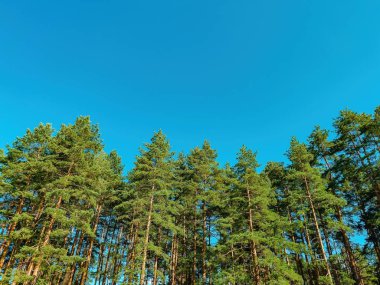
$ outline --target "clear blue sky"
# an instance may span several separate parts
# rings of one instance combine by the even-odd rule
[[[139,146],[150,139],[153,132],[162,129],[168,136],[175,151],[188,150],[207,139],[219,151],[219,162],[233,161],[237,150],[243,144],[259,152],[259,159],[262,164],[269,160],[282,160],[291,136],[296,135],[303,141],[317,123],[328,128],[339,110],[347,107],[359,112],[371,112],[380,102],[380,1],[286,1],[282,0],[196,1],[92,1],[0,1],[0,148],[40,122],[51,122],[57,129],[60,124],[73,122],[76,116],[88,115],[100,126],[107,150],[115,149],[119,151],[126,166],[130,168]]]

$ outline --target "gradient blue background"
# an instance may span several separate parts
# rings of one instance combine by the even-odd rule
[[[304,141],[316,123],[329,129],[339,110],[347,107],[359,112],[371,112],[380,102],[380,1],[270,1],[241,0],[237,1],[92,1],[0,1],[0,148],[40,122],[51,122],[56,129],[62,123],[71,123],[78,115],[88,115],[100,126],[107,150],[117,149],[129,169],[140,145],[149,140],[153,132],[161,128],[169,137],[174,150],[187,151],[207,139],[219,151],[219,162],[233,161],[238,148],[243,144],[259,152],[258,159],[263,164],[270,160],[283,160],[291,136],[295,135]]]

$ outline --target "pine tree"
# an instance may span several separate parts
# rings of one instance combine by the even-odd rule
[[[268,177],[264,174],[258,174],[256,170],[258,166],[255,153],[243,146],[240,150],[237,159],[237,163],[234,168],[238,183],[235,195],[239,202],[242,216],[241,220],[245,221],[241,228],[231,235],[231,239],[241,244],[240,247],[245,248],[248,241],[249,255],[249,270],[246,271],[250,273],[254,284],[280,284],[288,282],[300,283],[301,279],[285,261],[284,250],[289,242],[285,240],[281,229],[285,222],[281,217],[272,210],[276,202]]]
[[[335,168],[337,167],[337,158],[333,152],[334,146],[332,142],[328,141],[328,131],[322,130],[317,126],[313,131],[308,140],[310,145],[309,148],[313,155],[317,165],[320,164],[325,178],[328,182],[328,191],[334,195],[341,197],[343,197],[342,188],[342,183],[340,183],[339,178],[335,172]],[[344,213],[344,208],[337,206],[335,208],[335,218],[340,224],[339,231],[336,237],[342,243],[344,247],[341,252],[344,252],[351,271],[351,275],[356,284],[364,285],[364,281],[361,275],[361,270],[358,265],[353,250],[349,235],[351,228],[347,227],[343,218],[348,213]],[[351,215],[356,214],[351,212]]]
[[[158,259],[168,262],[169,257],[163,248],[159,232],[168,231],[172,233],[178,230],[174,223],[173,213],[176,213],[176,206],[173,202],[172,197],[173,166],[172,153],[168,141],[161,131],[155,133],[150,143],[145,145],[145,149],[141,149],[134,168],[131,172],[128,177],[134,195],[132,200],[124,202],[119,208],[128,206],[132,207],[134,216],[139,228],[136,235],[137,243],[134,247],[136,252],[133,263],[126,265],[131,269],[136,270],[140,269],[140,274],[132,272],[129,282],[134,282],[134,278],[138,277],[140,285],[145,284],[146,276],[152,273],[152,282],[156,284],[158,277],[163,274],[157,265]],[[153,272],[147,272],[147,264],[149,264],[149,268],[153,268]]]
[[[7,154],[3,161],[2,173],[7,185],[4,186],[2,216],[7,220],[2,224],[6,225],[5,237],[1,247],[0,267],[3,267],[5,276],[14,265],[19,269],[23,267],[28,259],[24,251],[25,246],[34,242],[34,238],[33,233],[35,225],[42,215],[46,185],[52,181],[51,177],[55,171],[52,162],[53,157],[49,148],[53,131],[50,125],[41,125],[32,131],[27,130],[25,136],[19,138],[13,143],[12,147],[8,147]],[[18,272],[16,272],[16,278],[20,278]],[[3,263],[7,260],[7,264]]]
[[[338,138],[334,139],[335,151],[339,160],[339,164],[337,167],[337,171],[344,179],[347,197],[356,207],[367,232],[369,242],[372,244],[378,263],[380,259],[379,228],[378,222],[379,218],[379,193],[380,193],[378,157],[379,153],[375,141],[372,140],[373,136],[366,131],[374,125],[370,115],[364,114],[360,114],[350,111],[342,111],[339,117],[335,120],[334,124]],[[377,133],[374,128],[371,133]],[[356,227],[360,228],[360,224]]]
[[[196,148],[191,151],[187,159],[188,169],[188,175],[187,180],[189,184],[189,189],[192,201],[192,213],[193,227],[192,229],[193,249],[192,275],[191,284],[197,284],[199,278],[199,283],[203,284],[207,284],[210,279],[209,265],[207,261],[210,255],[210,251],[212,234],[211,230],[213,217],[212,216],[212,205],[217,187],[218,165],[216,161],[216,152],[211,148],[210,144],[206,141],[201,148]]]
[[[288,157],[291,162],[288,179],[292,181],[291,189],[289,199],[296,199],[292,201],[293,205],[299,205],[297,211],[305,225],[305,233],[309,246],[309,250],[313,250],[313,245],[309,242],[310,236],[310,230],[312,225],[317,242],[316,253],[321,256],[324,266],[325,274],[329,283],[334,284],[331,266],[325,244],[322,237],[322,221],[321,216],[327,217],[333,213],[334,208],[344,206],[345,202],[327,191],[326,181],[322,178],[318,169],[314,168],[310,165],[313,159],[313,155],[309,153],[305,144],[301,144],[293,137],[288,153]],[[310,221],[310,229],[307,228]],[[318,213],[324,213],[321,215]]]
[[[102,150],[102,146],[97,127],[91,124],[88,117],[81,117],[76,120],[75,125],[62,126],[60,130],[57,134],[52,145],[52,151],[55,156],[54,164],[56,171],[54,179],[47,187],[46,199],[44,212],[45,220],[41,222],[40,236],[27,273],[34,277],[32,284],[42,280],[51,280],[58,270],[64,271],[67,265],[80,262],[82,258],[78,256],[68,256],[65,246],[70,232],[80,230],[82,235],[87,236],[93,236],[91,229],[91,221],[95,204],[95,200],[98,193],[91,187],[91,176],[95,170],[93,163],[94,159]],[[57,259],[57,263],[62,266],[50,268],[53,263],[50,258],[54,255]]]

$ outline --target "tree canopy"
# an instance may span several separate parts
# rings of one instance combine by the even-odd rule
[[[371,114],[362,114],[349,110],[341,111],[330,131],[315,127],[305,143],[292,137],[285,162],[270,162],[260,168],[254,151],[243,145],[237,153],[235,165],[220,166],[217,160],[217,151],[206,141],[185,154],[173,152],[166,136],[160,131],[154,133],[150,142],[143,145],[131,171],[125,173],[121,160],[116,151],[106,152],[97,126],[87,117],[80,117],[73,123],[54,130],[50,124],[41,124],[17,138],[0,153],[0,284],[25,285],[48,284],[52,285],[159,284],[181,285],[212,284],[269,284],[304,284],[313,285],[380,284],[380,106]]]

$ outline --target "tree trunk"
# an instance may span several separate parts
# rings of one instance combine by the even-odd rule
[[[173,285],[177,284],[176,283],[176,269],[178,257],[178,239],[176,234],[174,234],[173,239],[172,252],[171,269],[171,280],[170,284]]]
[[[119,261],[118,263],[120,248],[120,242],[123,234],[123,230],[124,228],[122,225],[121,228],[120,227],[119,232],[115,246],[115,251],[113,264],[112,283],[112,284],[116,284],[117,280],[116,276],[118,275],[119,265],[118,267]],[[121,256],[120,259],[122,258]]]
[[[206,251],[207,247],[206,242],[206,230],[207,224],[206,220],[207,216],[207,211],[206,206],[204,201],[202,206],[203,216],[203,221],[202,230],[203,234],[202,251],[202,280],[203,284],[206,284],[207,279],[207,275],[206,256]]]
[[[56,220],[52,217],[49,223],[49,225],[43,242],[40,248],[44,247],[44,246],[48,245],[49,241],[50,241],[50,237],[53,227],[55,221]],[[36,284],[38,278],[39,272],[40,267],[42,263],[42,258],[39,258],[34,268],[33,273],[34,278],[32,282],[33,285]],[[61,205],[62,201],[62,197],[60,196],[56,204],[56,209],[59,209]]]
[[[253,267],[253,277],[256,285],[260,284],[260,270],[258,265],[258,261],[257,250],[255,242],[251,240],[251,252]],[[247,187],[246,191],[248,200],[248,204],[249,224],[249,229],[252,234],[254,232],[253,221],[253,217],[251,205],[251,198],[249,189]]]
[[[158,261],[159,259],[157,255],[155,255],[154,260],[154,268],[153,281],[153,285],[157,285],[158,279]],[[161,227],[159,227],[158,231],[157,244],[160,245],[161,241]]]
[[[85,269],[84,270],[82,274],[81,279],[80,285],[84,285],[86,281],[88,273],[88,271],[91,259],[93,246],[95,238],[91,238],[88,250],[87,249],[87,254],[85,264],[81,267]],[[96,208],[96,216],[93,228],[93,232],[96,237],[97,226],[98,228],[99,219],[102,208],[102,206],[98,205]]]
[[[48,245],[48,244],[50,240],[50,236],[54,225],[55,220],[52,216],[51,219],[49,223],[48,229],[45,235],[45,237],[41,247],[38,248],[40,248],[45,246]],[[40,258],[39,258],[35,267],[34,266],[33,274],[34,278],[31,284],[33,285],[36,284],[38,278],[39,272],[40,267],[42,263],[42,259]],[[70,176],[71,174],[72,169],[74,165],[74,162],[71,162],[67,173],[66,176]],[[56,209],[59,209],[61,205],[62,201],[62,196],[59,196],[58,200],[56,204]]]
[[[146,272],[146,264],[148,247],[150,230],[152,214],[153,210],[154,194],[152,193],[150,198],[149,213],[148,211],[147,225],[146,230],[144,243],[143,250],[143,254],[141,270],[140,279],[140,285],[144,285]],[[154,190],[154,185],[152,190],[153,192]]]
[[[347,255],[347,259],[349,266],[351,270],[351,274],[357,285],[364,285],[364,282],[361,276],[360,270],[358,266],[357,265],[356,260],[352,251],[351,243],[348,236],[346,232],[343,228],[340,228],[339,231],[341,233],[342,237],[343,244]],[[330,174],[328,179],[331,181],[333,178],[332,179],[331,167],[329,162],[325,155],[321,155],[325,163],[325,165]],[[335,208],[335,212],[339,222],[343,223],[343,217],[341,209],[338,205]],[[336,195],[335,189],[331,189],[333,194]]]
[[[75,274],[77,266],[77,263],[74,263],[71,267],[71,269],[66,272],[64,282],[63,280],[63,285],[67,285],[72,284]],[[74,249],[73,255],[80,255],[80,253],[83,243],[85,236],[83,232],[81,232],[78,244]]]
[[[304,224],[304,230],[306,241],[306,243],[310,252],[311,263],[314,267],[315,271],[315,276],[314,278],[312,272],[308,268],[310,278],[310,282],[314,283],[315,280],[315,284],[318,284],[319,275],[319,271],[318,264],[315,263],[315,259],[314,253],[311,242],[308,230],[307,221],[305,217]],[[305,257],[307,261],[308,264],[309,262],[307,256],[307,254],[305,254]]]
[[[194,207],[194,218],[193,225],[194,229],[193,238],[193,256],[192,273],[192,285],[196,285],[196,280],[197,262],[197,213],[196,204]]]
[[[0,260],[0,269],[2,269],[4,263],[8,252],[8,249],[11,243],[10,236],[16,228],[17,223],[15,222],[13,222],[9,227],[7,233],[7,237],[3,243],[0,248],[1,253]],[[24,203],[24,199],[22,196],[21,199],[17,207],[15,215],[17,215],[21,214]]]
[[[297,252],[295,255],[295,260],[298,271],[303,279],[305,284],[306,284],[306,279],[304,275],[302,263],[300,256]],[[292,217],[288,206],[287,210],[288,218],[290,224],[292,224]],[[296,240],[295,234],[292,231],[291,236],[291,238],[293,242],[293,243],[297,243]]]
[[[105,268],[103,274],[102,284],[105,285],[108,280],[109,266],[111,254],[111,245],[110,247],[109,245],[106,259]],[[113,241],[115,237],[116,229],[117,229],[116,226],[114,226],[112,231],[110,243],[112,244]]]
[[[130,269],[130,271],[128,275],[128,285],[131,285],[133,282],[134,277],[135,261],[135,245],[137,244],[138,240],[138,235],[139,225],[137,224],[134,229],[134,224],[132,224],[131,228],[131,232],[132,238],[128,253],[127,260],[127,265]]]
[[[327,275],[331,284],[334,284],[333,281],[329,264],[325,251],[320,231],[318,223],[315,209],[308,182],[306,178],[307,177],[304,177],[305,187],[306,187],[307,195],[312,213],[314,224],[316,231],[318,241],[321,251],[322,257],[325,263],[326,267]]]
[[[75,255],[75,250],[77,247],[78,239],[82,238],[81,237],[81,231],[76,230],[75,237],[70,251],[68,255],[72,256]],[[62,285],[66,285],[69,284],[70,278],[73,272],[73,268],[75,267],[75,264],[70,266],[66,269],[66,272],[62,282]]]

